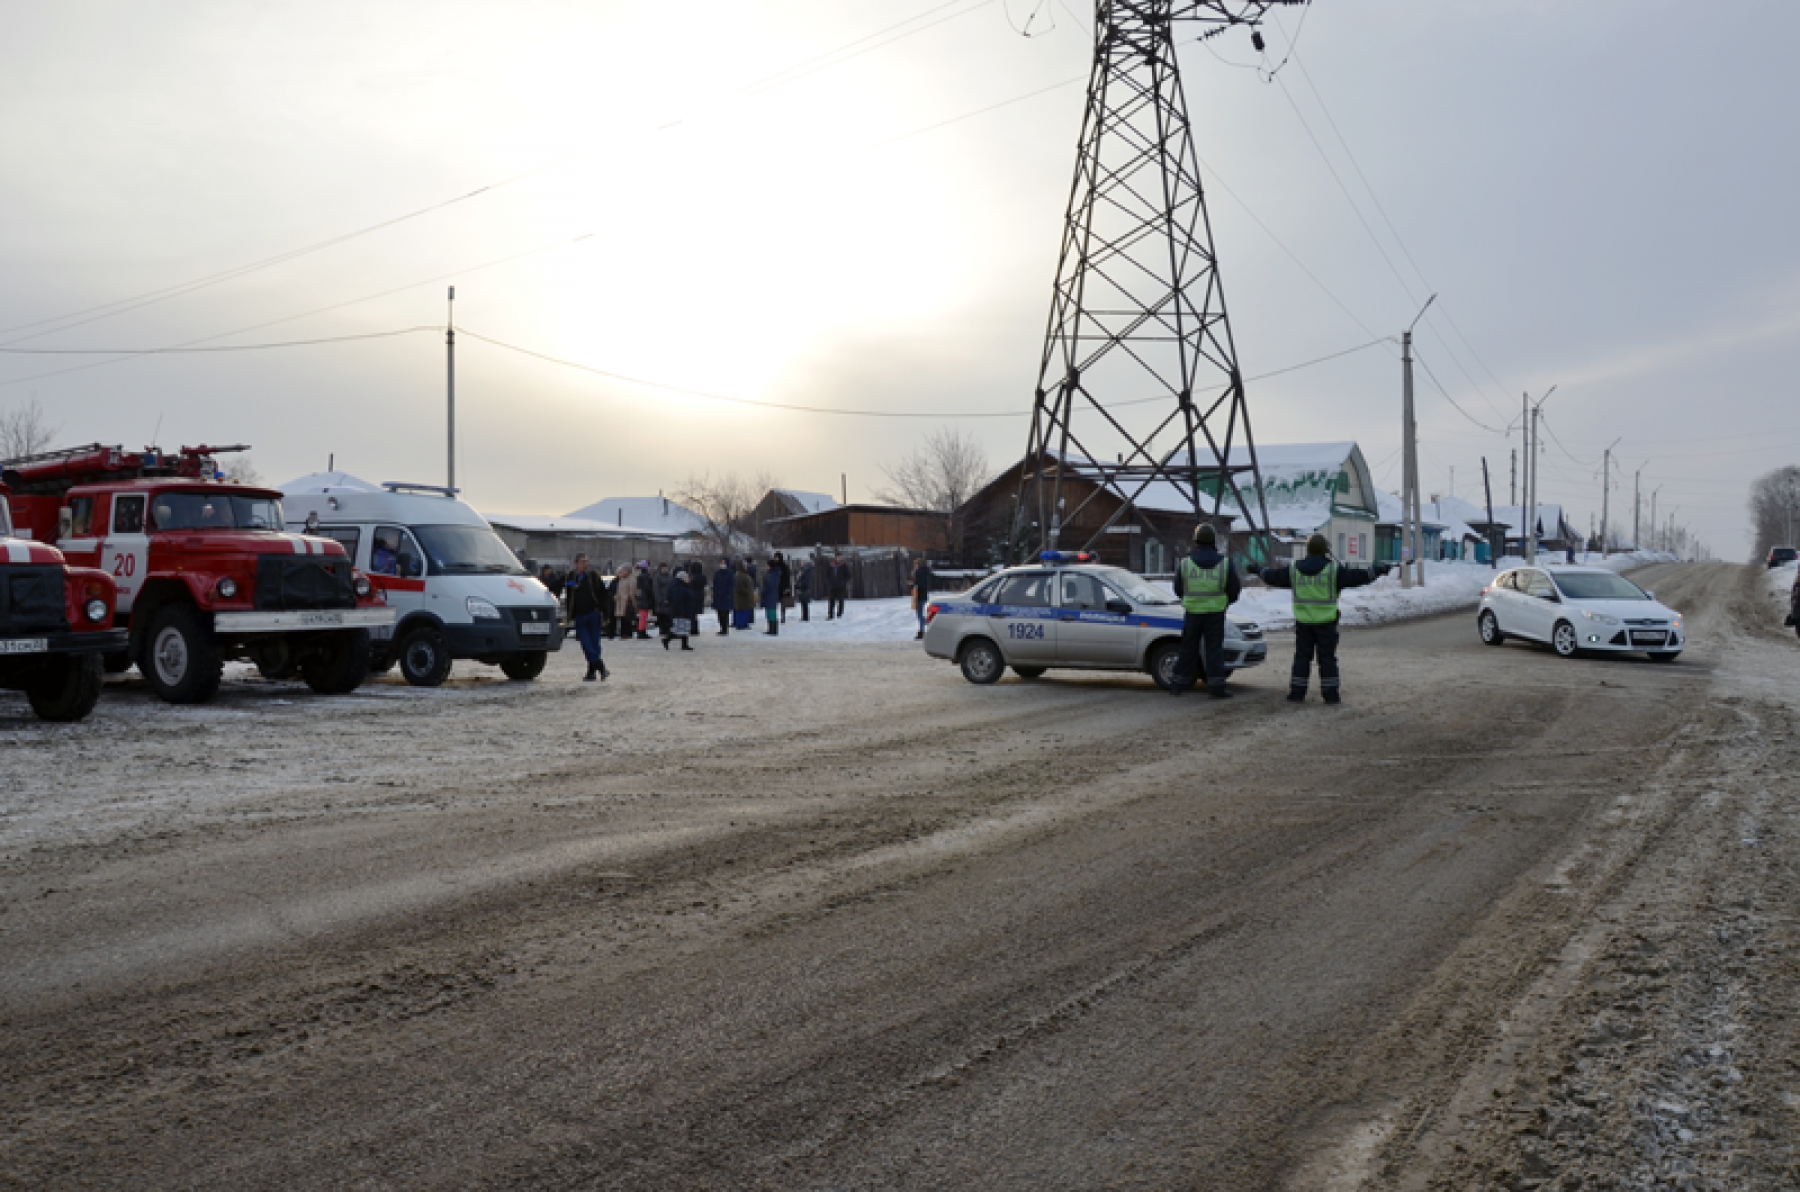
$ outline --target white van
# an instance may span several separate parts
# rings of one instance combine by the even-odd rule
[[[336,539],[398,613],[391,627],[373,630],[372,673],[382,673],[397,664],[409,685],[437,686],[449,676],[453,659],[470,659],[500,667],[509,678],[522,681],[536,678],[563,639],[557,598],[533,576],[477,512],[442,487],[389,482],[380,491],[332,490],[284,494],[285,517],[291,530]]]

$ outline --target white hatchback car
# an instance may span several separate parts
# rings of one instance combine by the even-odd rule
[[[1169,592],[1124,569],[1088,563],[1086,554],[1046,552],[1037,564],[1011,568],[986,579],[964,594],[933,597],[928,606],[924,645],[928,655],[956,662],[970,683],[995,683],[1009,666],[1022,678],[1035,679],[1051,668],[1145,671],[1164,689],[1170,687],[1185,615],[1182,606]],[[1263,664],[1268,650],[1259,625],[1228,613],[1223,650],[1227,672]]]
[[[1686,639],[1682,614],[1656,602],[1652,594],[1612,571],[1592,566],[1519,567],[1502,573],[1483,591],[1478,612],[1478,630],[1483,643],[1500,646],[1511,636],[1549,644],[1560,657],[1573,658],[1585,653],[1645,652],[1653,661],[1670,662],[1680,654]]]

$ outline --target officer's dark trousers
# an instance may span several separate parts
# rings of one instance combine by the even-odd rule
[[[1339,625],[1335,622],[1327,624],[1297,623],[1295,629],[1295,654],[1291,675],[1291,690],[1304,693],[1308,687],[1313,657],[1316,651],[1318,661],[1321,692],[1330,695],[1338,694],[1340,680],[1337,652],[1339,640]]]
[[[1181,645],[1175,668],[1174,681],[1176,691],[1186,691],[1195,683],[1203,656],[1209,690],[1220,690],[1226,681],[1223,650],[1226,613],[1185,613]]]

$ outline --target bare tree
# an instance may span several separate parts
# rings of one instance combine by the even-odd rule
[[[762,542],[761,527],[756,524],[755,511],[765,495],[777,485],[767,472],[760,472],[749,478],[731,472],[715,478],[710,473],[697,477],[691,476],[673,491],[675,499],[698,516],[704,524],[698,535],[712,551],[722,554],[731,554],[746,541]]]
[[[245,452],[229,456],[221,469],[225,479],[252,486],[260,486],[264,484],[264,478],[259,469],[255,466],[249,453]]]
[[[33,398],[22,406],[0,413],[0,459],[12,460],[38,453],[49,447],[59,428],[49,424],[39,403]]]
[[[1777,545],[1795,545],[1796,535],[1800,533],[1800,467],[1788,465],[1769,472],[1753,481],[1750,488],[1749,506],[1755,543],[1754,558],[1757,562],[1766,556],[1769,549]]]
[[[974,437],[951,427],[928,431],[922,444],[894,464],[882,468],[891,486],[877,491],[876,497],[885,503],[941,513],[945,549],[961,552],[964,546],[964,505],[991,478],[986,454]]]

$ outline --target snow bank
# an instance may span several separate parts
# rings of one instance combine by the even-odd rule
[[[1345,592],[1340,602],[1341,622],[1348,627],[1374,625],[1472,608],[1497,572],[1484,564],[1442,562],[1426,564],[1426,585],[1403,588],[1397,571],[1372,584]],[[1291,628],[1294,622],[1290,590],[1248,585],[1233,611],[1270,629]]]

